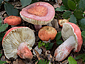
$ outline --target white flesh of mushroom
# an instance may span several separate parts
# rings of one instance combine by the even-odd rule
[[[56,62],[57,61],[61,61],[65,59],[69,54],[71,51],[71,50],[75,49],[73,50],[76,50],[78,45],[77,42],[77,37],[75,33],[74,34],[74,30],[70,24],[66,23],[64,23],[63,26],[61,33],[62,37],[64,41],[60,46],[56,49],[54,54]]]
[[[74,36],[76,42],[75,44],[75,48],[74,51],[76,49],[78,45],[77,42],[77,37],[75,33],[74,34],[74,30],[70,24],[64,23],[63,26],[61,33],[62,37],[64,41],[70,37],[70,36]]]
[[[57,61],[62,61],[62,59],[65,59],[71,51],[74,47],[75,48],[76,41],[75,40],[74,36],[70,36],[67,40],[62,43],[55,51],[55,55],[54,53],[55,59]]]
[[[35,36],[33,30],[29,29],[31,28],[26,27],[24,28],[20,28],[12,30],[8,35],[4,38],[2,46],[3,46],[4,53],[5,55],[8,59],[12,57],[16,59],[17,57],[17,49],[20,44],[24,42],[26,42],[29,49],[31,50],[33,45],[34,45],[35,41]]]

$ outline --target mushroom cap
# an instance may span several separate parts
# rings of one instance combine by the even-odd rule
[[[9,29],[4,36],[2,42],[2,44],[5,56],[7,57],[5,58],[9,58],[8,59],[13,57],[14,58],[16,59],[17,57],[17,49],[20,44],[24,42],[26,42],[29,49],[31,50],[33,45],[34,45],[35,41],[35,36],[33,30],[29,29],[31,28],[25,27],[14,27],[10,29]]]
[[[35,3],[34,3],[22,9],[22,12],[21,10],[20,14],[23,19],[24,20],[30,23],[37,25],[44,25],[52,21],[55,15],[55,11],[53,6],[50,4],[46,2],[37,2]]]
[[[21,23],[21,18],[17,16],[9,16],[4,19],[4,23],[6,23],[10,25],[17,25]]]
[[[64,22],[63,27],[61,31],[61,34],[64,41],[68,39],[70,36],[74,36],[76,43],[75,42],[75,47],[74,52],[78,52],[82,49],[81,48],[83,41],[81,34],[81,30],[80,29],[76,24],[69,22],[66,23],[65,24]]]
[[[52,40],[56,37],[57,31],[56,29],[50,26],[45,26],[41,28],[38,33],[39,38],[43,41],[48,41],[49,39]]]
[[[60,19],[59,22],[58,22],[61,27],[62,27],[64,23],[69,22],[69,20],[65,19]]]

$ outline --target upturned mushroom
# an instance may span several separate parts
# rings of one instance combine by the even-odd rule
[[[3,48],[5,56],[7,57],[5,58],[11,59],[9,58],[14,58],[15,59],[19,56],[23,59],[30,58],[28,59],[32,59],[33,56],[31,51],[33,44],[34,46],[35,40],[35,36],[33,30],[29,29],[31,28],[25,27],[12,27],[14,28],[10,28],[6,33],[3,38],[2,43]]]
[[[21,23],[21,18],[17,16],[9,16],[4,19],[4,23],[8,23],[7,24],[12,26],[17,25]]]
[[[64,23],[62,28],[61,35],[62,33],[62,37],[64,41],[55,51],[54,56],[56,61],[61,61],[65,59],[70,53],[74,48],[74,52],[79,52],[81,49],[82,44],[83,40],[82,41],[81,31],[79,27],[75,24],[70,22],[66,22],[68,23]]]
[[[46,24],[51,22],[53,19],[55,15],[55,11],[53,6],[50,4],[46,2],[37,2],[35,3],[34,3],[22,9],[22,11],[20,13],[21,16],[23,20],[24,20],[30,23],[34,24],[36,30],[38,30],[43,26],[41,25],[46,25]]]
[[[65,19],[60,19],[59,22],[58,22],[61,27],[62,27],[64,23],[69,22],[69,20]]]
[[[39,38],[43,41],[47,41],[52,40],[56,37],[57,31],[56,29],[50,26],[45,26],[41,28],[38,33]]]

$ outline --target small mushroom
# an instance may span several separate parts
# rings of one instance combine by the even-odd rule
[[[61,27],[62,27],[64,23],[69,22],[69,20],[65,19],[60,19],[59,22],[58,22]]]
[[[21,16],[23,20],[24,20],[30,23],[34,24],[36,30],[38,30],[43,26],[41,25],[46,25],[46,24],[51,22],[53,19],[55,15],[55,11],[53,6],[50,4],[46,2],[37,2],[35,3],[34,3],[22,9],[22,11],[20,13]]]
[[[34,45],[35,41],[35,36],[33,30],[29,29],[31,28],[25,27],[12,27],[14,28],[9,29],[4,36],[2,41],[2,45],[3,47],[4,53],[7,59],[8,57],[8,59],[12,58],[16,59],[18,56],[17,55],[21,56],[20,57],[24,59],[27,58],[32,59],[33,56],[31,51],[29,50],[31,50],[33,45]]]
[[[82,44],[83,40],[82,41],[81,31],[79,27],[75,24],[70,22],[66,22],[68,23],[64,23],[62,28],[61,35],[62,33],[62,37],[64,41],[55,51],[54,56],[56,61],[61,61],[65,59],[70,53],[74,48],[74,52],[79,52],[81,49]]]
[[[52,40],[56,37],[57,31],[56,29],[50,26],[45,26],[41,28],[38,33],[39,38],[43,41],[47,41]]]
[[[17,16],[9,16],[4,19],[4,23],[8,23],[7,24],[12,26],[17,25],[21,23],[21,18]]]

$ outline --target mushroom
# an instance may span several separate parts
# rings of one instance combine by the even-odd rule
[[[60,19],[59,22],[58,22],[61,27],[64,25],[62,24],[70,21],[66,19],[65,19]]]
[[[14,28],[10,28],[6,33],[3,38],[2,43],[3,48],[5,56],[7,56],[5,57],[9,59],[12,58],[16,59],[18,56],[17,56],[18,54],[21,58],[26,59],[27,58],[32,59],[33,56],[31,51],[33,44],[34,46],[35,40],[35,36],[33,30],[29,29],[31,28],[25,27],[12,27]]]
[[[45,26],[41,28],[38,33],[39,38],[43,41],[47,41],[52,40],[56,37],[57,31],[56,29],[50,26]]]
[[[4,19],[4,23],[8,23],[7,24],[12,26],[17,25],[21,23],[21,18],[17,16],[9,16]]]
[[[66,22],[68,23],[64,23],[62,29],[61,34],[64,41],[55,51],[54,56],[56,61],[61,61],[65,59],[70,53],[74,48],[74,52],[79,52],[81,49],[82,44],[83,40],[82,41],[81,31],[79,27],[75,24],[70,22]]]
[[[46,2],[37,2],[35,3],[34,3],[22,9],[22,11],[20,13],[21,16],[23,20],[24,20],[30,23],[34,24],[36,30],[38,30],[43,26],[41,25],[46,25],[46,24],[51,22],[53,19],[55,15],[55,11],[53,6],[50,4]]]

